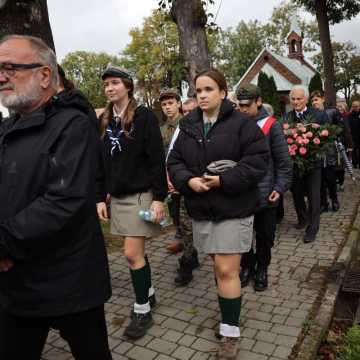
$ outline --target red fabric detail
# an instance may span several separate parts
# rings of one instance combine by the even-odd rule
[[[264,135],[268,135],[268,133],[269,133],[272,126],[275,122],[277,120],[273,117],[269,117],[266,121],[264,125],[261,127],[263,128],[261,128],[264,134]]]

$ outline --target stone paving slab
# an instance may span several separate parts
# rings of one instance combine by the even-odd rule
[[[349,228],[360,197],[359,185],[347,181],[345,193],[339,193],[341,209],[338,213],[329,212],[322,215],[319,235],[315,243],[307,244],[302,243],[303,231],[296,230],[293,226],[296,220],[290,194],[286,195],[286,208],[285,217],[278,229],[272,260],[269,270],[269,289],[261,293],[256,293],[250,285],[244,289],[243,307],[241,317],[241,336],[239,360],[275,360],[288,359],[316,300],[320,293],[322,283],[328,267],[332,264]],[[219,316],[216,291],[211,261],[200,254],[201,267],[194,272],[194,280],[186,287],[174,287],[174,278],[178,256],[168,254],[164,248],[174,234],[169,233],[152,240],[148,243],[147,251],[152,267],[154,285],[156,289],[158,305],[153,311],[155,324],[144,338],[137,341],[130,341],[121,335],[129,321],[129,310],[133,301],[133,293],[126,262],[120,251],[113,253],[109,256],[111,267],[113,290],[113,296],[106,308],[110,344],[114,360],[128,359],[155,360],[199,360],[214,359],[218,343],[213,333],[218,326]],[[67,345],[61,340],[56,332],[51,332],[43,354],[43,360],[67,360],[72,358]]]

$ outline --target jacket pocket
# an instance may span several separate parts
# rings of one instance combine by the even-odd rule
[[[254,227],[253,226],[254,218],[254,216],[248,216],[250,217],[242,218],[240,220],[240,224],[245,227],[250,228]]]

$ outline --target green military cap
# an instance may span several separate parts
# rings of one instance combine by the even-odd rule
[[[251,84],[246,84],[248,85],[239,86],[236,90],[236,96],[239,102],[239,104],[243,104],[245,105],[249,104],[253,101],[258,99],[261,95],[261,92],[259,87],[255,85]]]
[[[124,78],[133,81],[133,77],[131,73],[131,72],[124,68],[110,63],[111,64],[108,64],[102,75],[102,76],[103,81],[106,77],[112,76],[115,77]]]
[[[181,98],[177,89],[173,88],[165,88],[161,90],[159,96],[159,101],[161,101],[167,98],[174,98],[178,101],[182,100],[181,99]]]

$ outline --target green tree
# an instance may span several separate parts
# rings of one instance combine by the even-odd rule
[[[335,82],[334,84],[336,92],[341,93],[345,98],[348,104],[353,93],[356,93],[357,87],[360,83],[360,49],[350,42],[343,43],[339,42],[333,42],[332,45],[334,57],[335,78]],[[313,60],[320,72],[324,72],[322,53],[319,53],[314,56]]]
[[[335,24],[355,17],[360,11],[360,0],[334,0],[330,1],[326,0],[292,0],[296,3],[304,6],[309,11],[316,15],[319,31],[321,47],[323,59],[325,83],[325,93],[328,105],[335,105],[336,101],[335,74],[335,70],[333,52],[330,34],[329,24]]]
[[[85,94],[92,105],[96,108],[103,107],[106,103],[101,76],[108,63],[120,65],[121,63],[119,58],[105,53],[98,53],[92,52],[78,51],[67,54],[61,64],[68,78],[72,80],[79,89]]]
[[[224,73],[229,82],[230,86],[234,86],[243,75],[261,51],[265,46],[265,35],[263,27],[257,20],[247,22],[241,21],[234,30],[230,28],[227,30],[219,32],[217,46],[214,50],[215,54],[215,60],[214,65]]]
[[[320,73],[317,72],[312,78],[309,84],[309,91],[310,95],[313,91],[319,90],[317,91],[323,91],[323,84],[322,79]]]
[[[345,43],[333,43],[334,54],[335,76],[335,89],[344,96],[347,103],[350,103],[350,99],[353,94],[357,92],[357,88],[360,84],[360,53],[359,49],[355,45],[350,42]]]
[[[274,8],[270,20],[264,24],[257,21],[241,22],[234,28],[229,28],[226,30],[221,30],[215,35],[216,39],[215,46],[211,47],[210,52],[213,65],[217,67],[224,72],[231,86],[235,85],[243,75],[264,47],[283,55],[287,52],[287,38],[290,28],[291,19],[296,13],[297,7],[290,3],[286,2],[282,2],[279,6]],[[305,51],[313,51],[318,43],[319,45],[317,23],[304,20],[300,22],[304,38],[304,47]]]
[[[271,75],[270,79],[267,74],[261,71],[258,77],[258,87],[259,87],[261,91],[261,95],[263,102],[272,105],[274,112],[275,115],[281,115],[280,105],[280,101],[277,90],[276,84],[274,79]]]
[[[136,75],[138,92],[143,101],[147,106],[152,107],[158,97],[161,87],[173,87],[180,88],[183,75],[183,62],[180,56],[178,38],[176,26],[169,18],[167,14],[156,9],[152,15],[144,19],[142,26],[134,28],[130,31],[131,41],[126,47],[121,55],[121,62],[125,67],[133,70]]]
[[[24,0],[20,1],[6,0],[0,0],[0,38],[6,35],[15,34],[36,36],[40,38],[53,49],[55,49],[52,33],[49,20],[47,4],[47,0]]]

